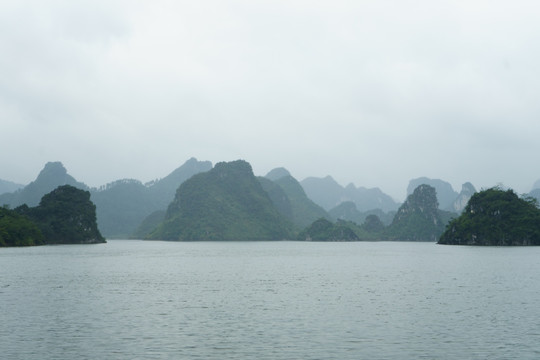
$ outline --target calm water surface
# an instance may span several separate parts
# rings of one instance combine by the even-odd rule
[[[0,358],[11,359],[539,359],[540,353],[540,248],[480,248],[436,245],[432,243],[326,243],[280,242],[185,243],[128,241],[110,241],[102,245],[58,246],[0,249]]]

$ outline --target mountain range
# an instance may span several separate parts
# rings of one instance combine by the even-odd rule
[[[164,211],[172,200],[178,187],[186,180],[198,173],[208,171],[212,168],[212,163],[208,161],[199,161],[195,158],[191,158],[178,168],[162,179],[146,184],[134,179],[125,179],[116,181],[100,188],[91,190],[91,199],[96,204],[98,224],[104,236],[111,238],[125,238],[130,237],[145,218],[157,211]]]
[[[74,179],[67,171],[61,162],[50,162],[45,165],[35,180],[26,186],[14,192],[0,195],[0,205],[7,205],[12,208],[25,204],[31,207],[38,205],[42,197],[62,185],[70,185],[81,190],[90,191],[92,201],[96,206],[97,220],[101,233],[107,238],[125,238],[132,234],[146,217],[157,210],[165,210],[173,198],[177,188],[181,183],[197,173],[210,170],[213,164],[208,161],[199,161],[195,158],[191,158],[167,176],[159,180],[146,184],[134,179],[122,179],[97,188],[90,189],[87,185]]]
[[[320,206],[318,205],[307,196],[301,184],[284,168],[278,168],[269,172],[265,177],[275,183],[278,187],[282,189],[291,206],[291,216],[287,217],[298,227],[302,229],[309,225],[319,218],[331,219],[330,215]]]
[[[61,185],[70,185],[91,193],[91,200],[95,204],[99,227],[104,237],[113,238],[140,237],[154,229],[165,218],[167,209],[180,185],[196,174],[210,171],[213,167],[211,162],[191,158],[164,178],[146,184],[134,179],[121,179],[97,188],[91,188],[71,176],[60,162],[50,162],[45,165],[35,180],[26,186],[11,183],[17,190],[0,195],[0,205],[7,205],[13,208],[25,203],[29,206],[37,206],[41,197]],[[339,184],[330,176],[323,178],[309,177],[301,181],[296,180],[285,168],[275,168],[263,177],[256,178],[278,212],[299,231],[321,217],[331,221],[352,221],[361,225],[368,216],[376,216],[386,226],[391,224],[400,204],[377,188],[368,189],[350,184],[344,187]],[[434,187],[440,209],[460,214],[470,197],[477,191],[471,183],[464,183],[460,193],[453,190],[450,184],[442,180],[422,177],[410,181],[407,190],[408,194],[422,183]],[[540,199],[540,190],[536,189],[529,194]]]
[[[300,182],[308,197],[323,208],[328,211],[344,202],[349,201],[354,202],[358,211],[366,211],[376,209],[380,209],[385,212],[397,210],[399,204],[388,195],[384,193],[378,188],[369,189],[364,187],[355,187],[354,183],[344,187],[339,184],[330,176],[323,177],[325,178],[309,177]]]

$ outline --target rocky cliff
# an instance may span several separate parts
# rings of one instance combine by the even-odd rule
[[[438,208],[438,203],[435,188],[429,185],[423,184],[414,189],[412,194],[408,196],[406,200],[398,210],[391,224],[387,230],[387,235],[389,240],[404,241],[437,241],[444,228],[445,224],[441,217],[440,211]]]

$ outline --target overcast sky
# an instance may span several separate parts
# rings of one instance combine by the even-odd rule
[[[467,180],[480,189],[501,183],[523,194],[540,178],[540,20],[539,1],[432,1],[360,1],[274,1],[0,1],[0,178],[21,183],[32,182],[47,161],[61,161],[73,177],[93,187],[121,178],[135,178],[144,181],[163,177],[192,157],[215,162],[245,159],[251,163],[256,175],[264,175],[274,167],[286,167],[299,181],[309,176],[332,176],[343,185],[377,187],[402,202],[410,179],[425,176],[449,181],[458,192]]]

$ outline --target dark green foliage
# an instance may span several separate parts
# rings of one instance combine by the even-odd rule
[[[95,210],[95,206],[90,200],[90,192],[81,190],[69,185],[65,185],[57,188],[42,198],[39,206],[33,208],[23,205],[14,210],[20,214],[26,216],[39,227],[45,238],[45,243],[50,244],[57,244],[102,243],[106,241],[101,235],[97,227]]]
[[[437,241],[444,229],[445,224],[441,218],[441,213],[438,209],[437,197],[435,188],[426,184],[422,184],[416,188],[412,194],[408,196],[404,204],[401,206],[396,214],[392,223],[387,229],[384,236],[386,240],[403,241]]]
[[[507,246],[514,245],[540,245],[540,212],[535,198],[521,198],[511,190],[503,190],[496,187],[476,193],[472,196],[462,214],[450,222],[439,240],[438,244],[469,245]]]
[[[291,225],[274,207],[270,199],[253,173],[250,164],[244,161],[239,160],[228,163],[219,163],[210,171],[198,174],[186,181],[178,188],[175,198],[168,208],[165,221],[147,237],[150,239],[173,240],[279,240],[291,238]]]
[[[34,223],[24,216],[20,215],[16,211],[1,207],[0,210],[0,247],[11,246],[26,246],[43,245],[45,242],[44,236],[35,223]]]
[[[0,208],[0,246],[27,246],[49,244],[75,244],[104,243],[104,239],[97,228],[94,204],[90,200],[90,193],[65,184],[42,197],[39,206],[31,208],[24,204],[11,211],[6,208]]]
[[[356,241],[360,240],[355,232],[348,223],[339,221],[335,224],[324,218],[320,218],[314,222],[298,235],[298,240],[305,241]]]

